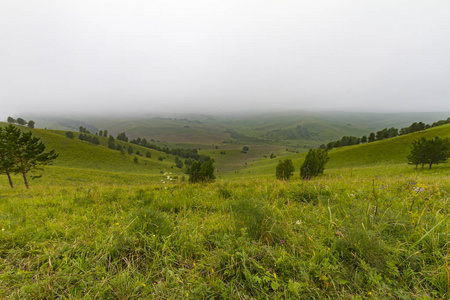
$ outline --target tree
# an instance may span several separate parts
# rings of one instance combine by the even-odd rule
[[[410,154],[407,157],[408,163],[415,165],[415,169],[417,170],[418,165],[421,164],[423,169],[425,164],[428,164],[430,170],[433,164],[445,163],[450,156],[450,142],[448,138],[444,139],[440,139],[438,136],[433,139],[428,140],[423,137],[419,139],[412,142]]]
[[[329,161],[328,152],[319,148],[314,150],[310,149],[308,153],[305,158],[304,162],[300,168],[300,174],[301,178],[305,179],[309,179],[322,173],[323,173],[325,165]]]
[[[146,157],[149,158],[151,158],[151,152],[147,151],[146,153]]]
[[[14,188],[13,183],[10,174],[14,172],[15,160],[12,154],[13,152],[14,144],[19,138],[21,133],[19,129],[14,126],[10,124],[10,125],[4,128],[0,127],[0,172],[7,175],[11,188]]]
[[[41,166],[48,164],[59,156],[53,150],[49,152],[45,152],[45,146],[37,137],[33,137],[31,132],[23,132],[11,124],[3,130],[2,129],[0,153],[2,171],[8,174],[10,172],[21,173],[24,179],[25,186],[29,188],[27,177],[26,175],[29,171],[37,169]],[[13,188],[11,179],[9,178],[11,187]]]
[[[118,134],[116,139],[123,141],[128,142],[128,138],[125,133],[126,132],[123,132]]]
[[[365,136],[362,136],[361,141],[361,143],[366,143],[367,141],[367,136],[363,135]]]
[[[9,116],[7,119],[8,124],[9,123],[13,123],[12,124],[16,123],[16,120],[13,118]]]
[[[181,167],[182,169],[184,165],[182,161],[179,157],[175,157],[175,163],[176,167],[181,169]]]
[[[370,142],[374,142],[375,140],[375,135],[373,132],[369,134],[368,140],[369,144]]]
[[[138,163],[138,157],[134,157],[133,161],[135,162],[133,163]]]
[[[244,146],[242,150],[242,153],[247,153],[249,151],[249,147],[248,146]]]
[[[127,150],[128,154],[131,154],[129,155],[133,154],[134,151],[132,147],[130,145]]]
[[[29,120],[31,121],[28,121],[28,127],[33,129],[35,126],[35,122],[33,120]]]
[[[277,166],[276,167],[276,178],[280,180],[289,180],[290,178],[293,174],[295,170],[295,168],[291,159],[286,159],[283,161],[280,160]]]
[[[67,131],[65,134],[67,138],[73,139],[74,137],[74,133],[70,131]]]
[[[210,161],[202,162],[196,161],[192,163],[191,167],[189,169],[189,182],[193,183],[202,182],[210,182],[215,180],[214,171],[215,169],[213,160],[208,160]]]
[[[433,163],[434,164],[445,163],[448,159],[450,156],[450,141],[448,138],[442,139],[438,138],[440,137],[436,137],[433,139],[428,141],[427,146],[428,153],[427,154],[429,169],[431,169]]]
[[[108,148],[115,150],[116,148],[115,141],[113,137],[114,136],[109,136],[108,143]]]
[[[17,118],[17,124],[22,125],[23,126],[27,124],[27,123],[24,119],[20,118]]]

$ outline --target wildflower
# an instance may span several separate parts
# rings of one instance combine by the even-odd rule
[[[141,285],[144,287],[147,285],[143,283]]]
[[[211,268],[211,271],[214,273],[215,272],[213,268]]]
[[[295,224],[297,225],[301,225],[302,223],[302,221],[301,220],[297,220]]]
[[[119,225],[119,223],[115,223],[115,225]]]
[[[282,240],[281,239],[280,244],[283,244],[284,242],[284,240]]]
[[[277,278],[277,276],[274,270],[273,275],[276,280]]]

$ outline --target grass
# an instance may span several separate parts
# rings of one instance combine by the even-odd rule
[[[333,174],[307,182],[301,181],[282,182],[271,179],[221,180],[209,185],[192,185],[176,181],[162,183],[161,179],[150,182],[109,182],[111,177],[99,177],[95,183],[88,179],[83,185],[36,183],[32,190],[1,188],[0,209],[0,259],[0,298],[140,298],[215,298],[219,299],[270,298],[334,299],[339,298],[380,298],[389,299],[445,298],[449,296],[448,263],[448,202],[450,198],[450,178],[432,170],[427,172],[374,176],[376,172],[353,174],[342,179],[341,174]]]
[[[445,299],[450,297],[449,231],[450,169],[445,163],[418,171],[404,162],[409,141],[420,136],[449,136],[449,126],[442,126],[418,133],[384,141],[330,151],[330,161],[324,175],[309,181],[300,181],[297,170],[293,180],[286,182],[274,180],[275,166],[281,156],[274,159],[260,157],[267,149],[252,144],[247,155],[228,148],[221,165],[236,163],[241,166],[236,172],[220,173],[221,178],[210,184],[188,184],[180,171],[172,169],[172,156],[160,163],[155,152],[150,159],[139,158],[139,165],[132,162],[133,156],[123,155],[103,147],[65,138],[61,133],[42,130],[34,131],[51,148],[56,148],[61,155],[54,165],[45,168],[42,178],[34,180],[29,191],[23,187],[20,176],[12,176],[17,188],[9,189],[6,176],[0,176],[0,299],[140,299],[397,299]],[[277,149],[284,158],[292,158],[296,166],[301,165],[303,155]],[[207,153],[220,155],[220,148]]]

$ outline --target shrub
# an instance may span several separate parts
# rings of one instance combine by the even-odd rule
[[[293,174],[295,170],[293,163],[291,159],[286,159],[283,161],[280,160],[276,168],[276,178],[280,180],[289,180],[290,178]]]
[[[312,150],[311,148],[305,158],[305,160],[300,169],[300,174],[301,178],[305,179],[309,179],[312,177],[317,176],[322,173],[323,173],[325,165],[329,161],[328,153],[326,150],[320,148]]]
[[[189,182],[193,183],[202,182],[207,182],[214,181],[215,179],[214,171],[215,169],[214,162],[211,160],[204,162],[193,162],[189,170]]]

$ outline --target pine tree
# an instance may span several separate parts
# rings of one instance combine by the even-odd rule
[[[45,145],[37,137],[33,137],[31,132],[23,132],[12,124],[1,130],[0,139],[0,162],[1,170],[8,175],[11,187],[13,187],[11,179],[9,175],[12,172],[22,174],[26,188],[29,188],[27,173],[33,170],[37,169],[41,166],[48,164],[59,156],[53,150],[49,152],[45,152]]]
[[[15,160],[12,154],[13,152],[15,142],[19,139],[21,133],[18,128],[10,124],[10,125],[4,128],[0,127],[0,172],[7,175],[11,188],[15,187],[14,186],[10,174],[14,172]]]
[[[312,177],[317,176],[324,172],[325,164],[329,161],[328,152],[319,148],[314,150],[310,149],[307,155],[306,154],[305,160],[300,169],[300,174],[301,178],[305,179],[309,179]]]

